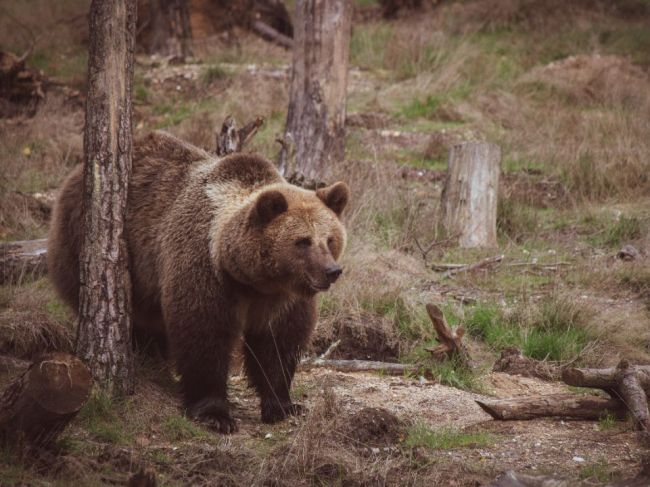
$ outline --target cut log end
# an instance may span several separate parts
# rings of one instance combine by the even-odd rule
[[[54,352],[42,356],[38,359],[6,389],[0,399],[0,437],[11,442],[24,441],[31,445],[43,446],[51,443],[83,406],[89,397],[93,382],[89,370],[77,357],[59,352]]]

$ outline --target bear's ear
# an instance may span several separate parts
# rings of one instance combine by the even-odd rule
[[[270,222],[283,212],[287,211],[288,207],[288,203],[284,195],[279,190],[268,190],[259,195],[255,204],[255,214],[258,220],[262,224],[266,224]]]
[[[350,191],[348,185],[343,182],[338,182],[328,186],[317,190],[316,194],[323,202],[329,208],[339,217],[347,205],[350,195]]]

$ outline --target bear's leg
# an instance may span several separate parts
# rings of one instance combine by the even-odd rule
[[[180,376],[185,405],[190,416],[225,434],[229,434],[237,431],[237,424],[231,415],[227,397],[227,380],[231,351],[239,331],[219,322],[219,317],[214,316],[210,319],[200,313],[196,313],[183,320],[176,320],[169,328],[169,340]]]
[[[268,325],[249,330],[245,335],[245,364],[248,377],[260,396],[262,421],[268,423],[280,421],[290,415],[301,414],[302,406],[291,402],[290,393],[291,384],[301,351],[307,343],[314,327],[316,315],[314,300],[302,300],[295,304],[284,317],[272,325]]]

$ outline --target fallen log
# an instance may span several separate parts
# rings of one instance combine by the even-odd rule
[[[449,360],[458,360],[459,365],[468,366],[470,361],[468,353],[462,342],[465,331],[462,325],[453,330],[447,323],[442,311],[439,307],[430,303],[426,305],[426,310],[436,332],[439,343],[436,347],[426,348],[438,361]]]
[[[502,420],[527,420],[537,418],[554,416],[588,420],[598,420],[610,414],[620,419],[624,419],[626,414],[625,407],[622,402],[616,399],[597,396],[584,396],[573,394],[555,394],[551,395],[515,397],[514,398],[487,400],[476,400],[477,404],[487,413],[495,419]]]
[[[650,366],[638,366],[632,365],[626,360],[621,360],[616,367],[601,369],[589,369],[567,368],[562,371],[562,380],[569,385],[576,386],[602,389],[614,398],[619,398],[627,407],[634,421],[635,429],[650,432],[650,417],[647,396],[650,391]]]
[[[42,356],[31,364],[28,369],[11,383],[0,397],[0,440],[12,443],[24,442],[31,446],[46,446],[52,443],[65,427],[76,415],[89,397],[93,383],[89,370],[77,357],[59,352],[53,352]]]
[[[319,357],[301,362],[300,369],[304,371],[319,367],[332,369],[343,372],[380,372],[389,375],[403,375],[408,372],[413,372],[417,371],[417,367],[409,364],[392,363],[376,361],[356,360],[341,360],[325,359]]]
[[[19,284],[25,281],[36,279],[46,274],[46,248],[47,239],[38,239],[40,240],[19,241],[4,243],[0,244],[0,285],[15,284]]]

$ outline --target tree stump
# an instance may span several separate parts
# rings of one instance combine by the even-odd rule
[[[448,161],[448,170],[441,203],[443,224],[449,235],[458,235],[460,246],[465,248],[480,247],[495,247],[497,243],[496,223],[497,211],[497,199],[500,170],[500,147],[484,141],[472,141],[455,145],[451,148]]]
[[[129,257],[124,236],[124,225],[132,160],[132,90],[136,9],[136,0],[93,0],[90,7],[89,26],[88,88],[84,137],[83,234],[80,256],[80,292],[76,348],[78,354],[89,367],[99,386],[109,394],[132,393],[134,386],[134,363],[131,342],[131,284],[128,266]]]
[[[23,441],[32,446],[48,446],[74,417],[86,402],[90,394],[93,382],[88,368],[76,357],[63,353],[55,352],[44,355],[36,361],[6,389],[0,398],[0,439],[13,443]]]
[[[320,180],[326,177],[331,165],[342,160],[344,156],[344,145],[349,46],[351,33],[352,9],[352,0],[298,0],[296,6],[292,72],[288,113],[279,166],[281,173],[288,178],[295,170],[308,179]]]

